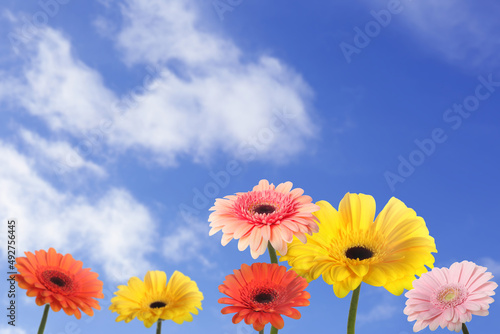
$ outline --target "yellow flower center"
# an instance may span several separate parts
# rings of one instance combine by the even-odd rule
[[[382,237],[378,234],[371,231],[355,231],[354,233],[351,231],[338,231],[337,235],[331,238],[329,247],[327,248],[329,254],[332,259],[341,263],[354,265],[363,262],[363,264],[375,264],[385,257],[387,253],[385,247],[385,243]]]
[[[453,292],[449,293],[443,298],[447,301],[450,301],[454,299],[456,296],[457,295]]]
[[[448,284],[443,286],[436,292],[435,292],[431,298],[431,302],[435,305],[441,309],[445,309],[451,307],[462,304],[467,298],[467,293],[466,289],[462,286],[455,284]]]

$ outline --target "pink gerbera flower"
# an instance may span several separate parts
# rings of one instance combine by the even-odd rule
[[[268,242],[283,255],[287,253],[287,243],[291,242],[294,235],[305,244],[306,240],[305,234],[311,234],[318,231],[318,226],[312,212],[318,211],[319,207],[312,203],[311,197],[303,195],[303,189],[297,188],[292,190],[292,182],[281,183],[276,187],[266,180],[262,180],[250,192],[227,196],[222,199],[216,199],[215,205],[209,209],[213,211],[208,218],[211,228],[209,234],[213,235],[222,229],[223,234],[221,242],[223,246],[233,239],[239,239],[238,247],[241,252],[250,246],[251,254],[254,259],[265,252]]]
[[[485,316],[489,314],[489,306],[494,300],[491,296],[495,294],[494,290],[498,287],[497,283],[489,281],[493,276],[490,272],[486,272],[487,268],[479,266],[472,262],[464,261],[452,264],[450,268],[435,268],[431,271],[423,274],[419,279],[413,281],[413,289],[404,294],[408,298],[404,312],[410,321],[417,320],[413,328],[414,332],[418,332],[428,326],[433,332],[438,326],[442,328],[446,327],[450,330],[458,332],[462,329],[462,324],[470,321],[473,315]]]

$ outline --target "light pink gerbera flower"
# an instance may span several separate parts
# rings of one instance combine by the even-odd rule
[[[208,234],[212,235],[222,230],[223,234],[221,242],[223,247],[233,239],[239,239],[238,247],[241,252],[250,246],[251,254],[254,259],[265,252],[268,242],[283,255],[287,253],[287,243],[291,242],[294,235],[305,244],[306,240],[305,233],[310,234],[319,231],[316,219],[311,213],[320,210],[318,206],[312,203],[311,197],[303,195],[303,189],[297,188],[292,190],[292,182],[281,183],[276,187],[266,180],[262,180],[250,192],[227,196],[222,199],[216,199],[215,205],[209,209],[213,211],[208,218],[211,229]]]
[[[494,300],[491,296],[495,294],[494,290],[498,287],[497,283],[489,281],[493,276],[490,272],[486,272],[487,268],[479,266],[472,262],[465,261],[452,264],[450,268],[435,268],[431,271],[424,274],[413,282],[413,289],[404,294],[408,298],[404,312],[410,321],[416,320],[413,329],[415,333],[428,326],[433,332],[438,326],[442,328],[446,327],[450,330],[458,332],[462,329],[462,324],[470,321],[473,315],[485,316],[489,314],[489,306]]]

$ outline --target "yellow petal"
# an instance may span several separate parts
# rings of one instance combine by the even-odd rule
[[[417,278],[414,276],[407,276],[402,278],[385,284],[384,287],[386,289],[391,293],[398,296],[402,294],[406,288],[408,290],[412,289],[412,282]]]
[[[380,266],[374,265],[370,266],[370,270],[368,272],[363,278],[363,282],[364,282],[370,285],[377,286],[382,286],[387,283],[388,279],[390,277],[388,272],[383,270]]]
[[[166,273],[161,271],[148,271],[145,277],[145,281],[146,289],[151,292],[156,293],[160,293],[165,289],[167,280]]]
[[[360,277],[363,278],[368,272],[370,267],[369,265],[359,264],[348,264],[349,269],[355,274]]]
[[[339,204],[339,211],[342,217],[343,222],[347,223],[348,228],[358,231],[363,230],[368,230],[374,221],[376,207],[374,198],[371,196],[363,194],[353,194],[347,193]]]
[[[316,203],[320,208],[320,209],[312,214],[317,217],[319,221],[319,229],[322,230],[321,233],[330,233],[335,229],[337,224],[339,224],[341,218],[337,211],[331,204],[326,201],[320,201]]]

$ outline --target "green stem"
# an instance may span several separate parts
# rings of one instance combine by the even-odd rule
[[[44,332],[45,327],[47,320],[48,314],[50,307],[50,305],[48,304],[46,304],[44,310],[41,322],[39,327],[38,334],[43,334]]]
[[[462,330],[463,334],[469,334],[469,332],[467,328],[465,323],[462,323]]]
[[[270,242],[268,242],[268,249],[270,257],[271,263],[278,263],[278,261],[275,249],[272,246]]]
[[[353,291],[351,301],[349,312],[347,330],[347,334],[354,334],[355,332],[355,326],[357,309],[358,303],[361,284]]]
[[[270,257],[271,264],[272,263],[278,264],[278,260],[276,252],[270,242],[268,242],[268,250]],[[271,326],[271,330],[270,333],[272,334],[276,334],[278,333],[278,329],[273,326]]]
[[[157,327],[156,334],[161,334],[161,329],[162,319],[158,319],[157,323]]]
[[[263,329],[259,331],[259,334],[264,334],[264,329]]]

